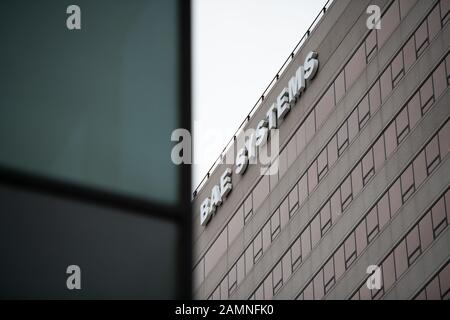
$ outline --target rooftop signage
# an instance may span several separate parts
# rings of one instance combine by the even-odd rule
[[[318,55],[316,52],[312,51],[307,54],[303,65],[297,69],[295,73],[288,82],[288,86],[283,88],[277,97],[276,101],[271,105],[266,114],[265,118],[259,121],[256,128],[244,145],[237,153],[235,164],[235,174],[242,175],[245,173],[249,163],[257,157],[258,148],[264,146],[272,132],[277,129],[292,108],[293,108],[311,80],[315,77],[319,66]],[[205,226],[216,212],[218,207],[220,207],[232,189],[232,169],[228,167],[221,176],[219,183],[212,188],[211,192],[211,196],[206,198],[200,205],[200,225]]]

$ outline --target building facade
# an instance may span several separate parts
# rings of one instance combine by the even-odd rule
[[[290,79],[311,51],[317,53],[319,64],[317,73],[278,127],[280,146],[276,174],[261,174],[259,164],[249,165],[244,175],[237,175],[232,164],[219,164],[208,174],[208,178],[196,193],[193,202],[194,298],[206,299],[450,299],[450,164],[449,160],[450,138],[450,63],[449,0],[420,1],[416,0],[339,0],[331,3],[306,38],[255,111],[248,119],[245,128],[256,128],[284,88],[288,88]],[[199,209],[227,168],[232,170],[231,179],[232,189],[206,225],[200,225]],[[381,7],[381,29],[370,29],[367,24],[369,4]],[[369,266],[375,266],[376,272],[371,275]],[[368,287],[376,275],[375,287]],[[238,152],[233,144],[229,151]]]

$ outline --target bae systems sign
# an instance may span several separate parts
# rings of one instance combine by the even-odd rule
[[[266,117],[259,122],[254,132],[238,152],[235,162],[235,174],[243,175],[247,168],[250,160],[256,158],[257,149],[265,145],[273,129],[278,129],[278,126],[287,115],[292,107],[294,107],[300,96],[306,89],[310,81],[314,78],[319,66],[318,55],[316,52],[309,52],[306,57],[303,65],[298,68],[295,73],[290,79],[287,87],[283,88],[276,100],[271,106],[266,114]],[[200,206],[200,222],[202,226],[206,225],[232,189],[232,170],[228,167],[220,178],[219,184],[214,186],[211,191],[211,196],[206,198]]]

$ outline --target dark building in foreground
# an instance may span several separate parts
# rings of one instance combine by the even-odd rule
[[[363,1],[339,0],[329,4],[323,14],[264,97],[244,127],[255,128],[311,50],[317,52],[319,63],[317,74],[280,126],[279,171],[274,175],[260,175],[260,165],[250,165],[244,175],[236,175],[233,165],[217,164],[195,195],[193,220],[194,226],[194,297],[201,299],[450,299],[450,279],[450,163],[449,159],[450,139],[450,63],[449,0],[420,1],[408,0],[389,0]],[[206,226],[200,226],[199,208],[227,167],[232,169],[232,190]],[[368,29],[366,8],[372,4],[378,5],[382,11],[381,30]],[[380,289],[369,289],[365,282],[370,275],[366,269],[372,265],[380,266]]]

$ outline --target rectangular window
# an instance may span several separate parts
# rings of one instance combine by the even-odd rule
[[[245,276],[245,262],[244,255],[241,255],[241,256],[237,262],[236,267],[237,265],[237,284],[239,285],[243,280]]]
[[[318,180],[320,181],[326,174],[328,170],[328,163],[327,148],[324,148],[320,154],[319,155],[317,160],[318,164]]]
[[[241,206],[231,219],[228,224],[228,245],[230,245],[239,234],[241,231],[243,227],[244,223],[243,206],[241,204]]]
[[[332,139],[330,141],[327,146],[328,162],[328,168],[332,166],[336,161],[338,156],[337,153],[337,137],[335,134]]]
[[[395,248],[394,253],[395,261],[396,277],[399,278],[405,271],[408,267],[408,260],[405,240],[404,240],[400,242],[400,244]]]
[[[406,241],[408,258],[408,264],[411,265],[417,258],[421,253],[420,243],[419,232],[418,226],[415,226],[408,234],[406,237]]]
[[[271,220],[271,234],[272,240],[279,234],[280,230],[280,219],[279,210],[277,210],[272,216],[270,222]]]
[[[358,111],[356,108],[352,113],[348,119],[348,138],[349,142],[353,141],[359,131]]]
[[[340,101],[345,94],[345,74],[343,69],[336,79],[334,83],[335,92],[335,96],[336,104]]]
[[[351,180],[351,176],[349,175],[344,181],[341,186],[340,188],[341,192],[341,204],[342,208],[341,211],[343,212],[347,207],[350,203],[352,199],[352,193]]]
[[[313,110],[308,116],[305,121],[305,124],[306,144],[310,142],[315,133],[316,128],[315,127],[315,110]]]
[[[343,153],[344,149],[348,146],[349,143],[348,138],[348,133],[347,122],[344,122],[342,126],[340,128],[337,135],[338,149],[338,156],[339,156]]]
[[[299,196],[299,206],[301,206],[306,199],[308,195],[307,180],[307,176],[305,173],[300,180],[298,184]]]
[[[395,270],[394,257],[392,253],[383,261],[382,266],[383,286],[384,290],[388,290],[392,285],[395,281]]]
[[[269,300],[273,299],[273,281],[271,276],[269,275],[264,281],[262,285],[264,288],[264,298],[265,300]]]
[[[344,250],[344,246],[342,245],[341,245],[334,255],[335,276],[336,279],[338,279],[342,276],[346,269],[345,266]]]
[[[421,243],[421,247],[422,247],[424,251],[432,242],[434,238],[433,233],[433,229],[431,215],[431,211],[430,211],[422,218],[419,224],[419,230]]]
[[[382,17],[381,19],[382,23],[382,28],[378,30],[378,46],[380,49],[390,36],[400,22],[400,17],[399,6],[398,1],[394,1],[392,4]]]
[[[257,236],[255,238],[253,242],[253,249],[254,263],[256,263],[262,255],[263,252],[262,247],[262,232],[259,232]]]
[[[368,95],[366,95],[361,101],[358,106],[359,130],[360,129],[366,124],[370,117],[369,100]]]
[[[392,77],[393,81],[393,86],[396,86],[400,80],[401,80],[404,75],[403,53],[403,51],[400,51],[394,59],[391,64]]]
[[[390,204],[391,212],[391,216],[393,216],[398,210],[401,207],[402,203],[401,188],[399,179],[397,179],[394,184],[390,187],[389,192]]]
[[[301,237],[301,245],[302,259],[303,259],[310,253],[311,249],[311,243],[310,230],[310,226],[309,226],[302,232]]]
[[[369,92],[369,94],[370,114],[373,115],[378,110],[381,105],[381,98],[380,85],[380,81],[377,80],[376,82],[371,88]]]
[[[293,189],[290,191],[289,196],[289,212],[292,214],[298,207],[298,194],[297,185],[295,185]]]
[[[332,258],[328,260],[328,261],[325,265],[323,270],[324,274],[324,285],[325,293],[326,293],[331,289],[335,282],[335,278],[334,267],[333,258]]]
[[[372,149],[373,149],[374,163],[374,171],[378,170],[382,165],[384,162],[386,156],[385,154],[385,150],[384,135],[381,135],[377,140],[374,145]]]
[[[317,104],[315,108],[316,116],[316,128],[320,127],[331,112],[333,109],[335,105],[334,98],[334,90],[333,86],[330,86],[326,93],[325,93]]]
[[[290,251],[291,252],[292,270],[294,270],[297,268],[301,261],[301,245],[300,236],[293,244]]]
[[[318,182],[317,165],[317,161],[314,161],[309,168],[307,173],[308,175],[308,191],[310,195],[312,191],[316,186]]]
[[[386,149],[386,155],[387,159],[390,156],[397,146],[397,138],[395,122],[391,122],[391,123],[384,133]]]
[[[263,252],[265,252],[269,246],[271,242],[272,238],[271,233],[271,224],[270,219],[264,226],[262,231],[263,245]]]
[[[392,84],[391,71],[391,67],[389,66],[384,72],[381,76],[380,80],[381,90],[381,100],[384,102],[392,90]]]
[[[377,43],[376,34],[376,30],[372,30],[367,37],[365,41],[366,55],[366,63],[370,63],[368,62],[375,56],[377,49]]]
[[[407,71],[408,71],[413,64],[416,60],[416,51],[414,37],[413,35],[408,41],[403,48],[404,66],[405,73]]]
[[[367,240],[369,244],[377,234],[378,234],[379,230],[377,207],[375,205],[366,217],[367,233]]]
[[[323,298],[325,291],[324,293],[323,274],[323,270],[321,269],[315,277],[313,281],[314,283],[314,298],[315,300],[319,300]]]
[[[252,206],[252,194],[250,194],[247,198],[244,203],[244,223],[247,223],[252,214],[253,209]]]
[[[442,198],[432,207],[431,212],[433,228],[434,237],[436,238],[443,231],[447,225],[446,214],[444,198]]]
[[[340,192],[340,188],[338,188],[334,194],[332,196],[330,200],[331,209],[332,223],[336,223],[335,222],[338,218],[342,212]]]
[[[287,224],[289,220],[290,216],[288,205],[288,197],[286,197],[281,204],[279,208],[280,214],[280,229],[283,229]]]
[[[358,257],[367,245],[367,238],[366,225],[365,220],[364,220],[360,222],[355,231],[356,240],[357,252]]]
[[[446,73],[444,60],[433,73],[433,81],[434,93],[434,97],[438,97],[446,90],[447,86]]]
[[[347,270],[354,261],[355,261],[356,257],[356,250],[355,235],[356,234],[352,233],[351,234],[345,241],[344,245],[345,261],[345,266]]]
[[[228,286],[229,290],[228,291],[228,295],[231,295],[236,288],[237,286],[237,272],[236,263],[231,269],[228,275]],[[225,297],[224,298],[225,300]]]
[[[320,212],[321,230],[321,234],[323,237],[323,235],[331,226],[331,216],[330,203],[328,200],[327,202]]]
[[[321,237],[320,219],[320,215],[316,215],[316,216],[311,223],[311,248],[313,248],[319,241]]]
[[[425,49],[428,45],[428,33],[427,22],[428,21],[424,20],[415,33],[416,57],[417,56],[419,56]]]
[[[422,115],[426,113],[434,102],[433,87],[432,81],[432,77],[429,77],[423,85],[421,86],[420,91],[421,106],[422,110]]]
[[[287,150],[287,168],[289,168],[293,163],[297,157],[297,152],[296,148],[297,148],[295,139],[291,139],[288,143],[286,148]]]
[[[373,148],[371,148],[362,159],[362,168],[363,180],[363,184],[366,185],[367,183],[374,174],[375,173],[374,166]]]
[[[286,282],[292,273],[291,265],[292,265],[291,259],[291,255],[289,251],[283,256],[282,261],[282,269],[283,283],[287,283]]]
[[[379,229],[383,228],[383,226],[387,224],[390,219],[390,211],[389,198],[389,194],[385,193],[380,199],[377,204],[378,220],[379,225]]]
[[[278,293],[278,292],[282,286],[282,271],[281,260],[274,268],[272,272],[273,293],[274,295]]]
[[[362,167],[361,162],[359,162],[356,167],[352,170],[351,174],[352,184],[352,191],[355,195],[359,193],[363,186],[362,173]]]
[[[428,175],[436,168],[440,161],[439,149],[438,136],[436,135],[428,144],[425,149],[426,162]]]
[[[441,28],[441,21],[440,10],[439,6],[440,5],[436,6],[435,7],[429,15],[427,20],[428,22],[429,39],[432,40],[440,30]]]
[[[408,105],[409,122],[410,128],[412,128],[418,123],[422,116],[422,113],[420,103],[420,95],[418,91],[409,102]]]
[[[365,48],[362,44],[354,54],[345,67],[345,71],[346,89],[348,90],[360,75],[366,65],[366,59]]]
[[[408,107],[404,107],[401,112],[397,115],[395,119],[397,136],[397,144],[400,144],[407,135],[409,132]]]
[[[414,193],[414,183],[413,166],[409,165],[407,169],[402,173],[401,178],[402,201],[404,204],[410,196]]]

